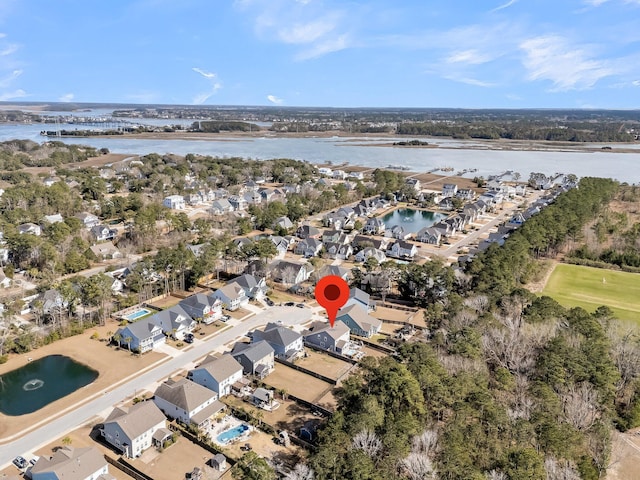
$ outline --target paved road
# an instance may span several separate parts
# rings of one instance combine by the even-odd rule
[[[222,348],[226,344],[242,337],[248,332],[271,322],[282,320],[285,325],[297,326],[310,320],[312,312],[309,308],[283,307],[273,307],[247,319],[239,324],[204,341],[197,340],[191,349],[177,353],[175,357],[145,373],[91,400],[85,404],[9,443],[0,445],[0,469],[5,468],[18,455],[23,455],[44,446],[54,439],[62,437],[69,432],[86,423],[112,406],[144,389],[152,389],[156,383],[165,379],[175,372],[181,370],[214,350]]]

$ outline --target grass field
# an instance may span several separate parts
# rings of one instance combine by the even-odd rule
[[[640,322],[640,274],[631,273],[574,265],[558,264],[549,279],[542,293],[553,298],[565,307],[581,307],[590,312],[602,305],[607,305],[613,310],[619,319]]]

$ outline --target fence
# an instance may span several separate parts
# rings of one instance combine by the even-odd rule
[[[178,432],[184,437],[193,443],[197,445],[206,450],[214,455],[220,453],[224,455],[227,459],[228,463],[232,466],[237,462],[237,458],[236,458],[223,449],[218,447],[211,443],[202,440],[186,429],[182,426],[177,424],[171,423],[168,427],[173,431]]]
[[[276,357],[275,360],[276,362],[287,366],[293,369],[309,375],[319,379],[325,382],[335,386],[337,384],[337,380],[326,377],[316,372],[312,371],[300,366],[282,359]]]
[[[307,347],[311,349],[328,355],[332,357],[352,364],[352,365],[356,365],[358,362],[352,358],[330,351],[323,349],[313,344],[309,343],[305,341],[304,343],[305,347]]]
[[[108,455],[105,454],[104,457],[107,462],[123,472],[136,480],[154,480],[153,478],[145,474],[137,469],[120,457],[117,461]]]

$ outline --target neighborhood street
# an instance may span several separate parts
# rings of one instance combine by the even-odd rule
[[[89,401],[17,439],[0,446],[0,469],[6,468],[17,455],[25,455],[60,437],[100,415],[108,414],[113,406],[143,390],[153,391],[156,385],[178,371],[192,367],[195,362],[215,350],[221,351],[225,344],[238,340],[249,332],[270,322],[281,321],[287,326],[297,326],[311,320],[312,311],[308,308],[284,307],[272,307],[246,319],[238,324],[205,340],[197,340],[193,347],[184,351],[175,350],[174,356],[146,373],[133,375],[133,378],[107,392],[98,395]]]

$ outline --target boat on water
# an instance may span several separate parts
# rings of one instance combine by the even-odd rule
[[[396,170],[406,171],[410,170],[410,168],[405,166],[399,165],[393,165],[391,164],[386,167],[387,169]]]

